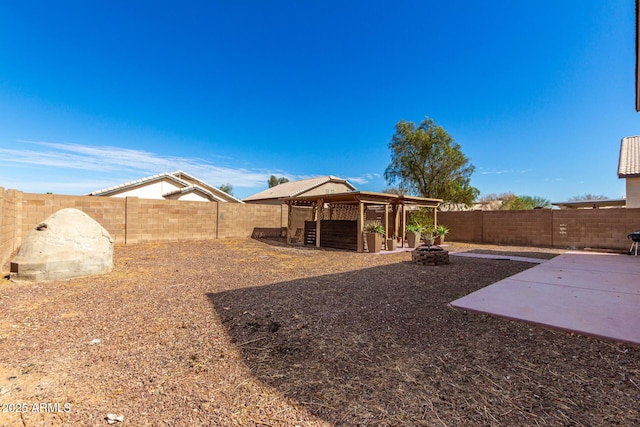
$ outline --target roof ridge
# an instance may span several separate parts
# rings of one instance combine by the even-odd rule
[[[205,195],[209,196],[214,200],[218,201],[223,200],[205,188],[194,184],[190,184],[190,185],[167,192],[161,195],[164,197],[175,194],[181,193],[185,193],[193,191],[202,191]]]
[[[314,180],[314,184],[303,188],[297,192],[294,193],[293,196],[296,196],[300,194],[310,190],[323,184],[328,182],[332,179],[330,175],[326,176],[321,176],[314,178],[310,178],[309,181]]]
[[[111,192],[115,190],[132,186],[135,184],[140,184],[155,179],[165,176],[174,178],[178,180],[180,179],[176,177],[167,172],[163,172],[161,173],[129,181],[124,183],[109,187],[89,193],[87,195],[95,195],[107,192]],[[182,180],[179,181],[183,182]]]
[[[188,173],[181,170],[177,170],[173,172],[164,172],[130,181],[86,194],[92,196],[105,195],[113,192],[149,182],[161,178],[168,178],[182,185],[183,187],[174,191],[162,194],[164,196],[170,194],[174,194],[188,188],[192,187],[200,189],[214,200],[219,201],[226,201],[230,199],[239,203],[244,203],[243,201],[228,193],[223,191]],[[182,175],[187,179],[197,182],[194,184],[180,177]]]

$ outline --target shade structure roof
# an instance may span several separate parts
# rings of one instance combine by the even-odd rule
[[[321,200],[324,203],[339,203],[348,204],[353,203],[382,204],[396,204],[411,205],[423,207],[437,208],[442,203],[442,199],[428,198],[414,196],[398,195],[384,193],[361,191],[349,192],[297,197],[289,197],[284,199],[286,203],[293,206],[313,206]]]
[[[243,200],[248,201],[258,201],[280,199],[288,197],[295,197],[308,192],[328,183],[343,184],[348,190],[355,190],[355,187],[345,179],[336,176],[328,175],[329,176],[318,177],[294,181],[289,181],[275,186],[248,197]]]

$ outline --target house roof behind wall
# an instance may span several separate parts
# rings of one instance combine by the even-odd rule
[[[580,209],[591,208],[595,209],[600,208],[625,207],[626,203],[626,199],[606,199],[604,200],[589,200],[560,202],[556,202],[550,203],[554,206],[556,206],[562,209]]]
[[[620,149],[618,173],[618,178],[623,178],[640,177],[640,136],[630,136],[622,139]]]
[[[163,197],[178,193],[184,193],[196,191],[204,194],[212,200],[219,201],[228,201],[240,203],[245,203],[229,194],[190,175],[183,171],[179,170],[171,173],[166,172],[142,178],[89,193],[90,196],[108,196],[132,188],[141,186],[158,180],[167,179],[175,183],[182,188],[163,195]]]

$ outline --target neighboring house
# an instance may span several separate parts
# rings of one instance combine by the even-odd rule
[[[344,179],[333,176],[324,176],[320,177],[288,182],[280,184],[248,197],[243,200],[247,203],[272,204],[285,204],[284,199],[288,197],[293,197],[312,196],[326,194],[334,194],[347,192],[357,190],[354,186]]]
[[[87,194],[90,196],[123,197],[136,197],[144,199],[158,199],[191,201],[245,203],[229,194],[194,177],[182,171],[177,171],[170,173],[166,172],[97,191]]]
[[[640,208],[640,136],[622,137],[620,148],[620,153],[618,171],[618,177],[626,179],[626,207],[631,208]]]

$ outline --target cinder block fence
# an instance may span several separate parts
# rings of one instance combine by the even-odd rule
[[[559,210],[543,209],[520,211],[488,211],[438,212],[438,223],[448,226],[450,230],[447,240],[477,243],[551,247],[580,249],[589,248],[628,250],[631,244],[627,237],[630,232],[640,230],[640,208],[611,208],[609,209],[575,209]]]
[[[23,240],[31,230],[50,215],[62,208],[74,208],[84,211],[107,229],[118,245],[154,241],[232,238],[247,238],[253,235],[278,235],[288,225],[288,210],[286,205],[270,205],[140,199],[135,197],[117,198],[24,193],[20,191],[0,187],[0,266],[4,266]],[[632,244],[627,238],[627,233],[640,230],[640,208],[614,208],[608,209],[499,211],[438,212],[438,223],[446,225],[451,229],[447,239],[453,241],[511,245],[540,246],[583,249],[587,247],[626,250]]]
[[[224,238],[248,238],[259,228],[261,235],[271,234],[280,235],[282,229],[287,227],[287,206],[271,205],[140,199],[135,197],[117,198],[24,193],[16,190],[6,190],[0,186],[0,266],[5,264],[31,230],[53,213],[64,208],[76,208],[86,213],[102,225],[111,235],[117,244],[128,244],[153,241],[213,239]]]

